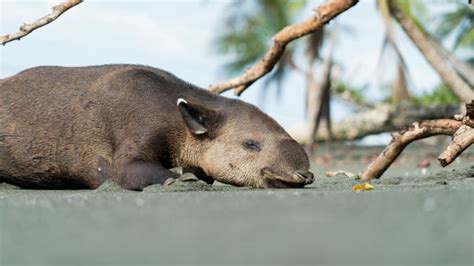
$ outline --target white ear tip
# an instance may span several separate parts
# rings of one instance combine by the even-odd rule
[[[183,103],[188,104],[188,102],[182,98],[180,98],[177,100],[177,104],[179,107],[179,104]]]

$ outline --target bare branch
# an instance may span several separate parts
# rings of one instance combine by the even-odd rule
[[[414,141],[436,135],[453,135],[463,122],[449,119],[440,119],[438,120],[431,120],[413,123],[411,127],[399,131],[392,134],[392,141],[378,157],[378,158],[369,165],[365,171],[360,174],[361,180],[366,181],[371,179],[378,178],[382,175],[395,160],[408,144]]]
[[[303,22],[285,27],[273,36],[273,45],[266,53],[262,59],[256,64],[247,69],[243,75],[226,81],[209,86],[209,90],[216,93],[221,93],[233,88],[235,88],[234,93],[238,96],[257,80],[266,74],[271,71],[282,55],[287,44],[294,40],[311,33],[319,29],[325,24],[338,15],[358,3],[358,0],[328,0],[326,3],[321,5],[315,9],[315,15],[311,18]]]
[[[29,34],[33,31],[50,23],[58,18],[62,14],[69,9],[83,2],[83,0],[67,0],[53,7],[51,13],[29,24],[25,24],[20,27],[19,31],[9,34],[0,37],[0,44],[3,45],[14,40],[19,40],[23,37]]]
[[[466,125],[461,125],[458,130],[454,133],[452,141],[444,151],[438,158],[440,163],[443,167],[448,165],[460,154],[468,147],[474,142],[474,129]]]
[[[437,158],[443,167],[449,164],[468,147],[474,142],[474,120],[471,118],[474,117],[474,100],[466,104],[466,115],[456,115],[454,119],[448,119],[430,120],[413,123],[411,127],[404,129],[392,134],[392,140],[382,153],[368,166],[366,170],[359,174],[360,179],[364,181],[380,177],[385,171],[389,167],[408,144],[414,141],[436,135],[446,135],[453,136],[452,141],[442,154]]]

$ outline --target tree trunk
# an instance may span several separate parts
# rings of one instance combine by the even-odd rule
[[[313,122],[310,133],[310,142],[308,142],[310,150],[314,150],[315,144],[316,144],[315,137],[319,129],[321,124],[325,124],[328,135],[328,141],[331,140],[332,130],[330,115],[331,85],[331,75],[332,59],[329,59],[329,65],[324,67],[324,74],[321,84],[318,88],[318,107],[317,112],[315,115],[315,119]]]
[[[403,66],[399,64],[398,67],[398,71],[397,76],[393,84],[391,89],[392,103],[397,105],[403,102],[406,102],[410,100],[410,95],[407,86],[407,78],[404,71]]]
[[[326,125],[326,129],[328,133],[329,139],[330,139],[332,129],[331,124],[330,115],[331,85],[332,80],[331,75],[331,71],[333,64],[332,56],[335,44],[335,40],[336,34],[334,28],[331,32],[330,46],[328,54],[324,61],[322,73],[322,78],[318,84],[314,87],[314,91],[313,96],[315,96],[314,104],[311,108],[309,117],[310,129],[306,143],[309,152],[312,153],[314,150],[316,142],[315,141],[315,137],[318,130],[322,121],[325,121]]]
[[[442,44],[435,40],[436,39],[431,38],[432,43],[437,47],[440,52],[440,53],[444,54],[446,58],[447,58],[455,70],[467,81],[471,87],[474,86],[474,69],[469,65],[455,56],[452,52],[446,49]]]
[[[457,96],[461,101],[467,102],[474,99],[474,92],[470,85],[465,82],[453,69],[451,69],[437,49],[432,43],[430,39],[421,31],[415,25],[400,9],[397,5],[396,0],[389,0],[389,5],[391,13],[401,26],[405,32],[427,60],[440,76],[443,81]]]

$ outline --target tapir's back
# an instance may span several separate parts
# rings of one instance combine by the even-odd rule
[[[134,82],[140,83],[141,77],[135,82],[132,75],[147,73],[157,73],[150,75],[150,79],[161,79],[156,82],[181,82],[167,72],[144,66],[120,65],[109,65],[107,66],[81,67],[40,67],[29,69],[9,78],[0,80],[0,181],[13,176],[16,180],[27,179],[31,183],[32,174],[39,178],[38,183],[47,184],[43,178],[51,178],[50,182],[59,182],[54,176],[62,175],[69,185],[74,183],[66,180],[68,175],[75,175],[83,176],[82,180],[90,176],[89,169],[97,168],[95,164],[100,160],[110,162],[112,158],[111,133],[113,121],[103,115],[113,111],[114,103],[126,114],[135,104],[130,101],[135,92],[131,92]],[[111,91],[111,83],[114,87],[115,91]],[[76,179],[74,176],[69,179]]]

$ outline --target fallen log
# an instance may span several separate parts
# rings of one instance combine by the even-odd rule
[[[396,106],[389,104],[380,104],[369,110],[359,112],[354,116],[332,124],[332,131],[331,140],[335,141],[356,140],[364,137],[370,135],[393,131],[408,126],[416,121],[438,119],[452,117],[461,111],[460,105],[442,104],[437,104],[426,106],[400,105]],[[326,141],[330,137],[327,131],[321,128],[314,139],[318,142]]]
[[[400,130],[392,134],[392,140],[385,149],[363,172],[359,174],[359,178],[364,181],[367,181],[381,176],[402,152],[407,145],[414,141],[436,135],[448,135],[453,137],[451,142],[448,146],[438,158],[440,164],[444,167],[448,165],[468,147],[474,142],[474,99],[470,104],[466,104],[466,115],[455,116],[455,119],[444,119],[430,120],[418,122],[414,122],[411,126]]]

